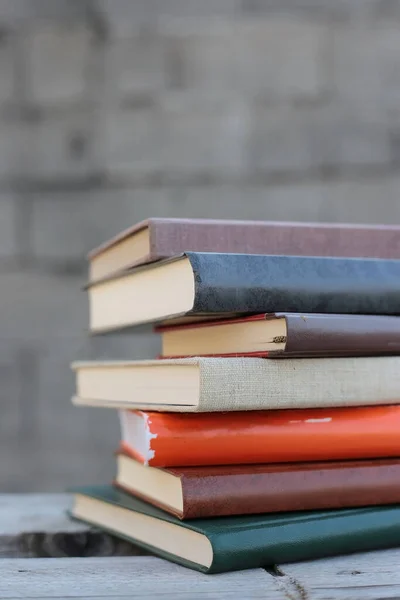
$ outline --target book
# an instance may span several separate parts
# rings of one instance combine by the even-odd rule
[[[202,572],[213,573],[272,566],[276,563],[284,563],[393,547],[397,547],[400,537],[400,509],[399,505],[314,511],[221,517],[183,521],[164,511],[110,486],[75,488],[71,514],[74,518],[107,531],[134,543],[164,558]]]
[[[75,404],[107,407],[178,412],[211,412],[366,405],[389,404],[400,403],[400,356],[337,358],[303,358],[280,360],[268,360],[261,358],[195,358],[104,362],[100,361],[73,363],[72,367],[76,374],[76,391]]]
[[[125,451],[143,464],[158,467],[223,465],[341,460],[393,457],[400,457],[400,405],[343,408],[297,409],[284,410],[189,414],[183,413],[164,413],[123,410],[119,412],[121,428],[121,442]]]
[[[400,258],[400,227],[392,225],[360,225],[316,223],[255,221],[164,218],[152,218],[136,224],[95,249],[89,255],[89,279],[92,281],[100,279],[120,270],[170,257],[188,251],[258,254],[270,254],[389,258]]]
[[[144,323],[187,318],[191,320],[221,316],[234,316],[272,312],[298,312],[338,314],[400,314],[400,260],[309,257],[203,253],[187,252],[181,256],[137,268],[90,286],[88,290],[90,309],[90,329],[93,333],[115,330]]]
[[[143,465],[127,455],[119,454],[117,458],[117,473],[115,482],[118,487],[182,519],[187,519],[250,514],[297,511],[360,506],[393,504],[400,502],[400,459],[332,462],[245,465],[155,468]]]
[[[391,354],[400,354],[400,318],[395,316],[292,313],[277,313],[256,315],[238,319],[225,319],[185,325],[159,326],[156,331],[161,334],[162,346],[162,357],[203,356],[228,356],[249,355],[265,357],[338,356],[353,356]]]

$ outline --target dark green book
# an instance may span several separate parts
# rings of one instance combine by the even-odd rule
[[[336,510],[288,513],[200,519],[184,522],[167,513],[110,486],[76,488],[72,516],[87,523],[92,524],[135,543],[166,559],[206,573],[214,573],[267,566],[279,563],[299,561],[356,552],[388,548],[400,545],[400,505]]]

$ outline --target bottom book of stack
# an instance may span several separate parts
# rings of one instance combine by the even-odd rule
[[[259,567],[265,567],[277,563],[298,561],[368,550],[394,547],[400,542],[400,506],[381,506],[328,510],[260,514],[231,517],[202,518],[183,521],[172,515],[112,486],[99,486],[76,489],[72,516],[129,540],[144,548],[170,560],[206,573],[213,573]]]

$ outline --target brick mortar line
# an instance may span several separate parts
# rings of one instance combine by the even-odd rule
[[[0,182],[0,192],[23,194],[27,198],[39,193],[54,192],[62,193],[127,190],[136,188],[141,189],[151,189],[199,187],[210,187],[234,184],[240,186],[280,187],[290,185],[356,182],[379,180],[399,175],[398,167],[389,161],[385,164],[371,163],[357,166],[347,165],[336,165],[298,170],[284,170],[268,171],[251,174],[226,174],[220,175],[210,172],[205,172],[194,174],[155,173],[147,175],[129,176],[99,175],[91,177],[78,179],[38,180],[19,179]]]

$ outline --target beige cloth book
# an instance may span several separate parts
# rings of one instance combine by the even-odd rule
[[[203,412],[257,410],[390,404],[400,404],[400,356],[382,356],[378,357],[337,358],[314,358],[275,360],[259,358],[194,358],[133,361],[73,363],[72,367],[76,373],[76,394],[72,401],[77,405],[179,412]]]

